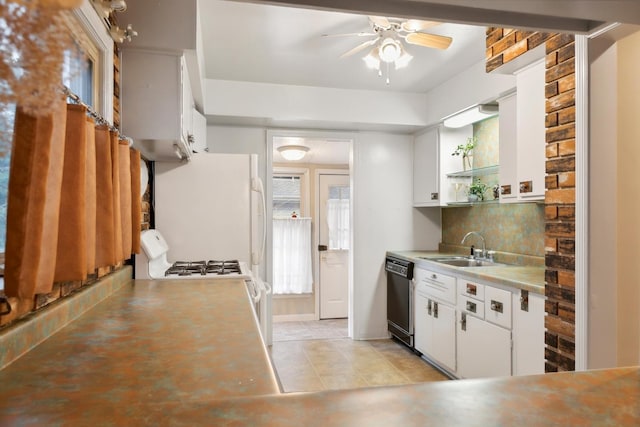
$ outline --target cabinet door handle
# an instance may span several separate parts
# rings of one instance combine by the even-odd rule
[[[434,318],[438,318],[438,303],[436,302],[434,302]]]
[[[499,313],[503,313],[503,303],[493,300],[491,300],[491,304],[490,306],[492,311],[498,312]]]
[[[427,308],[427,312],[429,316],[432,314],[432,301],[430,300],[428,300]]]
[[[475,303],[468,301],[466,303],[466,309],[471,312],[476,313],[477,308]]]
[[[529,299],[528,294],[530,293],[526,290],[521,290],[520,302],[521,304],[521,310],[527,312],[529,311]]]
[[[466,288],[466,292],[471,295],[477,295],[477,286],[470,283],[467,283]]]
[[[460,319],[461,329],[462,331],[466,331],[466,326],[467,322],[466,317],[466,313],[461,313],[461,321]]]
[[[431,277],[431,278],[435,280],[436,278],[437,280],[437,275],[436,274],[432,274]]]
[[[433,200],[438,200],[439,196],[439,193],[431,193],[430,195],[430,199]]]

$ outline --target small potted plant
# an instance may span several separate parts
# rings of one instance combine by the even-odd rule
[[[468,194],[468,198],[469,202],[484,201],[484,194],[488,188],[487,184],[481,182],[479,178],[476,178],[469,187]]]
[[[463,164],[463,170],[471,169],[471,158],[473,154],[472,152],[474,148],[477,139],[474,135],[474,137],[468,137],[466,144],[462,144],[458,145],[452,154],[452,156],[462,156]]]

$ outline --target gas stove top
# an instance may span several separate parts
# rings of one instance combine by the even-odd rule
[[[202,276],[206,277],[217,276],[237,276],[243,274],[241,263],[236,260],[211,260],[207,261],[176,261],[164,273],[165,277],[176,276],[184,277],[185,276]]]

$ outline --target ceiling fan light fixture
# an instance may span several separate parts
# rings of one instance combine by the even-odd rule
[[[405,51],[404,50],[402,54],[395,62],[395,68],[396,70],[401,69],[407,67],[410,62],[413,58],[413,56],[409,54]]]
[[[377,50],[373,49],[370,53],[363,58],[368,68],[372,69],[376,69],[376,70],[380,68],[380,59],[378,55],[377,54]]]
[[[402,50],[400,43],[396,40],[390,37],[383,40],[378,50],[380,59],[384,62],[389,63],[393,63],[401,56]]]
[[[309,147],[304,146],[300,145],[284,145],[277,148],[278,152],[282,155],[285,160],[293,161],[300,160],[305,157],[306,153],[309,151]]]

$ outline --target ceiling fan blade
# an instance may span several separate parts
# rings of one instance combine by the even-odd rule
[[[322,37],[333,37],[352,36],[362,37],[373,36],[377,36],[377,34],[375,33],[360,32],[356,33],[352,33],[332,34],[322,34]]]
[[[440,49],[447,49],[452,41],[451,37],[416,32],[405,35],[405,40],[410,44],[426,47]]]
[[[370,40],[360,44],[355,47],[341,55],[340,58],[344,58],[352,55],[374,44],[375,44],[378,39],[376,38],[377,39]]]
[[[369,16],[370,21],[379,27],[386,29],[390,28],[391,25],[389,20],[385,17],[377,16]]]
[[[401,22],[401,30],[408,32],[412,32],[421,31],[440,24],[439,22],[432,21],[428,21],[412,19],[408,19],[408,20]]]

